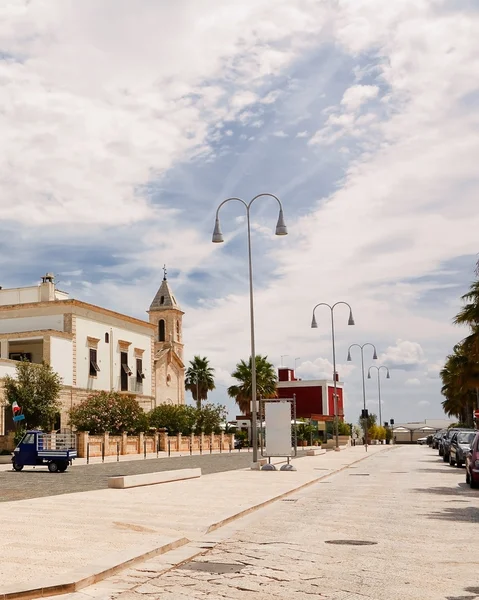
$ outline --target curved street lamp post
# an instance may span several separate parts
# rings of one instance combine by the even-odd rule
[[[339,301],[332,305],[332,306],[326,303],[318,303],[313,309],[311,328],[316,328],[318,327],[315,315],[315,310],[320,306],[326,306],[330,309],[331,319],[332,345],[333,370],[334,402],[335,433],[335,450],[339,452],[339,423],[338,404],[336,368],[335,338],[334,317],[334,310],[336,306],[343,304],[349,307],[350,312],[348,321],[348,325],[351,326],[355,324],[351,307],[347,302]]]
[[[251,359],[251,421],[253,453],[253,463],[257,463],[258,451],[257,410],[256,360],[255,349],[254,303],[252,261],[251,231],[250,212],[251,206],[258,198],[265,197],[270,197],[275,199],[279,205],[279,213],[278,220],[276,225],[275,234],[280,236],[287,235],[288,231],[284,221],[283,210],[282,204],[278,197],[270,193],[261,193],[256,196],[248,203],[237,197],[228,198],[220,203],[216,211],[216,215],[214,231],[212,237],[212,243],[222,243],[224,240],[220,225],[219,216],[219,212],[223,205],[229,202],[234,201],[242,203],[246,209],[247,223],[247,234],[248,256],[249,278],[250,312]]]
[[[351,353],[351,348],[356,347],[360,348],[361,356],[362,378],[363,400],[363,408],[366,412],[366,395],[365,384],[364,361],[364,348],[367,346],[371,346],[373,349],[373,360],[377,360],[377,351],[375,345],[368,342],[362,345],[358,344],[351,344],[348,350],[347,361],[352,362]],[[368,441],[367,419],[364,419],[364,424],[365,446],[367,452]]]
[[[377,369],[378,398],[379,410],[379,423],[381,427],[383,425],[382,420],[382,412],[381,393],[380,374],[380,370],[383,369],[386,371],[386,378],[390,380],[390,373],[388,367],[382,365],[378,367],[373,365],[368,368],[368,379],[371,379],[371,369]]]

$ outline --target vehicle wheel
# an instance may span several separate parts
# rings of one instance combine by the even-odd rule
[[[443,462],[448,462],[448,457],[445,455],[443,455]]]
[[[478,486],[478,485],[471,476],[470,479],[470,486],[472,489],[476,489]]]
[[[466,484],[470,484],[470,476],[468,471],[467,470],[466,468]]]
[[[63,473],[64,472],[67,470],[68,466],[68,462],[65,461],[59,465],[59,472]]]
[[[25,465],[21,465],[17,463],[16,462],[16,461],[12,461],[12,465],[14,470],[18,472],[22,470],[24,466]]]
[[[456,467],[458,468],[462,468],[463,464],[461,461],[456,461]]]
[[[48,465],[48,470],[52,473],[58,472],[59,470],[59,465],[55,462],[50,462]]]
[[[450,466],[454,466],[456,462],[456,461],[453,460],[451,456],[449,456],[449,464]]]

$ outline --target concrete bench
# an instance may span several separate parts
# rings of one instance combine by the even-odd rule
[[[316,448],[314,449],[310,449],[306,451],[306,456],[312,456],[321,455],[326,453],[326,450],[322,448]]]
[[[190,469],[185,469],[159,472],[142,474],[108,477],[108,488],[124,489],[142,486],[154,485],[164,483],[189,479],[201,477],[201,468],[194,468]]]

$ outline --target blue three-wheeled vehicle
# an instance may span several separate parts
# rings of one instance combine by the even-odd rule
[[[12,466],[15,471],[21,471],[24,466],[38,466],[47,465],[50,472],[64,472],[77,456],[77,452],[75,448],[75,439],[73,435],[69,434],[59,434],[55,433],[47,434],[41,431],[36,430],[26,431],[24,436],[15,449],[12,459]]]

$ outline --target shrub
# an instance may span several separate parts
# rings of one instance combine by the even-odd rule
[[[114,434],[127,433],[135,433],[148,430],[148,418],[136,400],[134,396],[124,395],[117,392],[108,392],[102,391],[91,395],[84,401],[70,410],[70,424],[79,431],[88,431],[92,434],[110,433]]]
[[[226,420],[227,416],[227,412],[225,407],[221,405],[205,404],[202,408],[196,411],[196,432],[202,432],[208,435],[214,433],[218,434],[222,431],[221,426]]]
[[[176,405],[162,404],[153,409],[149,414],[149,419],[150,427],[158,428],[166,428],[171,436],[180,433],[186,435],[193,433],[197,418],[197,409],[191,406],[183,405]]]

